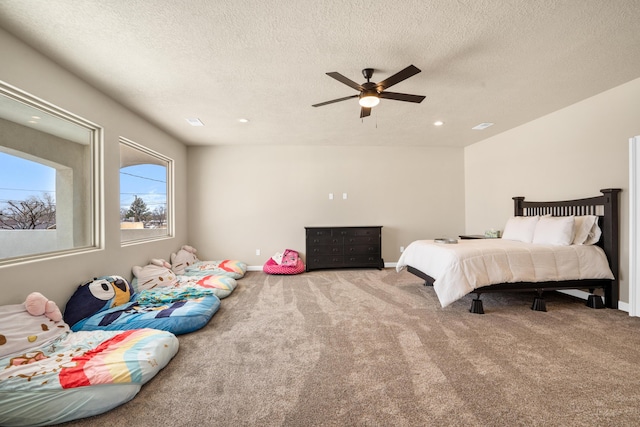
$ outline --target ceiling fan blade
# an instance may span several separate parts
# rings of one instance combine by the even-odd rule
[[[413,65],[411,65],[382,81],[377,84],[377,88],[379,92],[380,92],[422,71]]]
[[[364,89],[361,85],[351,80],[337,72],[328,72],[326,74],[333,78],[354,89],[359,91],[363,91]]]
[[[370,116],[371,110],[371,108],[365,107],[361,107],[360,119],[365,117]]]
[[[379,94],[380,99],[381,98],[395,100],[402,101],[418,103],[422,102],[425,98],[425,96],[408,94],[399,93],[391,92],[386,92],[386,91]]]
[[[349,99],[356,98],[360,96],[359,93],[358,95],[354,95],[337,99],[332,100],[324,102],[317,104],[312,105],[313,107],[317,107],[342,101]]]

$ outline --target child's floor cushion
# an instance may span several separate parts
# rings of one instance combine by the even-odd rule
[[[220,307],[220,301],[214,290],[198,286],[176,287],[178,280],[168,267],[151,264],[140,269],[152,273],[144,276],[145,283],[153,280],[157,277],[165,277],[165,271],[170,273],[174,286],[158,286],[151,288],[138,288],[134,294],[130,296],[130,286],[126,280],[118,276],[105,276],[86,283],[78,288],[67,304],[64,315],[65,320],[69,323],[73,331],[112,330],[124,330],[144,328],[150,328],[167,331],[177,335],[193,332],[205,326]],[[126,295],[117,289],[127,289]],[[119,298],[118,304],[113,302]]]
[[[202,274],[196,275],[194,271],[191,275],[177,275],[180,287],[187,286],[193,286],[205,288],[221,299],[225,298],[231,294],[237,287],[237,282],[233,277],[226,276]]]
[[[135,295],[129,303],[99,312],[78,322],[71,329],[75,331],[112,330],[124,330],[144,328],[151,328],[170,332],[176,335],[186,334],[202,328],[207,324],[220,307],[220,299],[210,290],[198,287],[188,288],[169,288],[165,287],[147,290]]]
[[[219,261],[197,261],[196,263],[185,268],[183,275],[219,275],[231,277],[235,279],[239,279],[243,277],[247,271],[247,267],[246,263],[236,260],[223,260]]]
[[[52,328],[59,334],[55,337],[41,336],[34,338],[33,345],[27,348],[20,344],[17,351],[0,355],[0,426],[36,426],[57,424],[103,413],[132,399],[146,382],[155,376],[177,353],[179,344],[177,338],[171,333],[150,329],[115,331],[70,332],[63,321],[58,321]],[[9,340],[17,336],[15,331],[2,331],[5,326],[14,325],[15,317],[27,314],[24,304],[0,307],[0,335]],[[43,316],[33,316],[42,328],[52,330],[51,321]],[[24,334],[29,337],[32,333],[25,324]]]
[[[305,266],[301,259],[299,258],[294,266],[286,265],[281,265],[276,262],[273,258],[269,258],[263,267],[263,271],[268,274],[277,275],[292,275],[299,274],[305,271]]]

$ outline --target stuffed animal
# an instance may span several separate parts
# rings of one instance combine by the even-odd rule
[[[197,250],[191,246],[185,245],[176,253],[172,253],[170,257],[171,263],[171,268],[175,274],[184,274],[186,268],[193,265],[199,261],[196,255]]]
[[[137,266],[133,266],[132,271],[134,276],[133,285],[134,290],[137,292],[158,287],[175,286],[178,282],[177,277],[171,269],[171,264],[162,259],[152,259],[149,264],[143,267]]]
[[[27,296],[25,303],[24,303],[28,313],[34,316],[44,315],[48,318],[55,322],[59,322],[63,317],[60,310],[55,302],[47,299],[44,295],[38,292],[33,292]]]
[[[131,295],[131,289],[127,280],[119,276],[102,276],[91,280],[79,286],[69,300],[66,305],[64,313],[64,321],[72,327],[81,320],[91,316],[101,311],[129,302]]]

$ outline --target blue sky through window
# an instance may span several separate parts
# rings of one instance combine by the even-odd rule
[[[153,212],[157,207],[161,206],[166,209],[166,191],[167,187],[166,178],[167,171],[165,166],[150,164],[144,164],[125,167],[120,169],[120,209],[128,209],[136,196],[142,199],[145,203],[149,211]]]
[[[54,168],[42,164],[5,153],[0,152],[0,208],[9,200],[24,200],[31,196],[42,197],[43,193],[49,193],[55,202],[55,186],[56,172]],[[127,167],[120,170],[120,207],[128,209],[136,195],[144,200],[149,210],[153,211],[159,206],[166,207],[166,166],[144,164]]]
[[[55,169],[42,164],[5,153],[0,152],[0,209],[9,200],[13,200],[17,201],[24,200],[32,196],[42,198],[44,192],[50,195],[55,202],[55,181],[56,173]]]

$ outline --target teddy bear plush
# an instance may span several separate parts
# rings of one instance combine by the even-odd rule
[[[55,322],[59,322],[63,317],[60,310],[55,302],[47,298],[42,294],[38,292],[34,292],[28,295],[24,304],[27,312],[33,316],[38,316],[43,315]]]
[[[168,287],[175,286],[178,282],[176,275],[171,269],[171,265],[163,259],[152,259],[149,264],[143,267],[135,266],[131,269],[134,276],[132,283],[135,292],[140,292],[144,290],[151,289],[158,287]]]
[[[200,260],[196,256],[197,250],[191,246],[185,245],[176,253],[172,253],[170,257],[171,263],[171,268],[175,274],[184,274],[186,268],[193,265]]]

